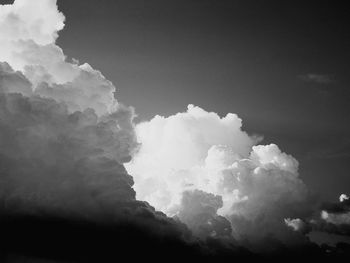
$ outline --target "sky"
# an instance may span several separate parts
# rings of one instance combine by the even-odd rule
[[[87,61],[100,71],[116,85],[119,101],[135,107],[139,121],[148,120],[155,115],[168,116],[184,110],[191,103],[224,116],[229,112],[235,113],[243,119],[243,128],[250,133],[264,135],[264,143],[276,143],[285,151],[296,157],[300,163],[300,172],[308,187],[329,201],[337,199],[338,192],[350,192],[350,181],[348,171],[350,154],[349,121],[349,76],[350,40],[348,8],[340,2],[324,1],[295,1],[291,2],[271,1],[143,1],[139,0],[129,1],[95,0],[77,1],[59,0],[58,4],[68,20],[68,26],[60,34],[58,42],[68,56],[83,62]]]
[[[16,0],[0,2],[0,232],[0,262],[19,262],[32,258],[60,262],[98,262],[141,254],[156,261],[172,255],[180,260],[194,259],[291,257],[301,259],[306,257],[339,259],[350,252],[350,180],[348,172],[350,154],[348,90],[349,31],[345,26],[349,20],[346,7],[329,1],[302,2],[220,1],[120,1]]]

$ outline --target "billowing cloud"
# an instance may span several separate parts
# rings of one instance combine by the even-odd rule
[[[176,215],[196,232],[200,231],[207,231],[208,235],[216,235],[220,231],[214,230],[221,224],[222,234],[232,230],[232,235],[239,240],[248,240],[252,242],[259,242],[270,234],[283,241],[289,232],[284,223],[284,218],[307,213],[308,208],[305,204],[308,197],[307,189],[298,174],[298,161],[291,156],[282,152],[277,145],[255,145],[260,141],[259,137],[249,135],[241,129],[241,120],[236,114],[229,114],[221,119],[216,113],[206,111],[198,107],[189,105],[188,111],[168,117],[157,116],[150,121],[141,123],[136,127],[137,140],[141,145],[139,150],[130,163],[126,165],[128,171],[134,177],[137,196],[140,200],[144,200],[170,216]]]
[[[11,67],[22,72],[32,84],[32,89],[35,93],[44,97],[52,98],[58,101],[66,103],[70,111],[74,111],[78,110],[82,111],[88,108],[93,108],[98,115],[107,114],[111,112],[117,107],[117,103],[114,97],[115,88],[111,82],[105,79],[103,75],[86,63],[81,65],[75,60],[69,62],[60,47],[55,44],[59,31],[63,29],[65,18],[63,14],[58,11],[56,0],[41,0],[35,1],[17,0],[11,5],[1,5],[0,10],[0,43],[1,47],[0,54],[0,61],[5,61],[11,65]]]

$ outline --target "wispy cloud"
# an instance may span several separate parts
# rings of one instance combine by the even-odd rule
[[[335,82],[334,76],[329,74],[323,74],[307,73],[309,74],[299,75],[298,78],[306,82],[314,83],[323,85],[330,84]]]

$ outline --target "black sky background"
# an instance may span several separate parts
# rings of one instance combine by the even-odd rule
[[[341,193],[350,193],[349,161],[350,157],[349,118],[350,50],[349,10],[344,1],[268,1],[158,0],[90,0],[79,1],[58,0],[58,6],[67,18],[66,27],[60,34],[58,43],[69,57],[78,59],[81,63],[87,62],[99,70],[117,86],[117,99],[125,104],[134,106],[139,117],[137,121],[147,120],[157,114],[168,116],[184,110],[191,103],[223,115],[229,112],[237,113],[243,120],[244,129],[249,132],[264,135],[264,143],[276,143],[284,151],[299,159],[301,176],[311,190],[319,193],[322,199],[335,201]],[[316,81],[308,79],[309,73],[324,77],[327,81]]]

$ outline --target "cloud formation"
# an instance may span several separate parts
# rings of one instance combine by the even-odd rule
[[[115,86],[87,63],[81,64],[76,60],[69,61],[62,50],[56,43],[59,31],[63,29],[65,16],[58,10],[56,0],[16,1],[11,5],[0,5],[0,220],[7,214],[39,216],[46,215],[82,219],[127,226],[136,241],[141,228],[144,240],[152,240],[158,244],[177,244],[183,249],[190,248],[192,252],[205,248],[206,253],[236,253],[241,245],[257,251],[266,250],[266,244],[274,248],[283,245],[304,244],[309,241],[297,233],[305,234],[308,224],[299,218],[307,218],[312,209],[308,202],[308,192],[298,173],[298,160],[281,151],[277,144],[258,145],[263,138],[247,134],[242,128],[242,120],[235,114],[229,113],[224,117],[189,104],[187,111],[167,117],[156,116],[152,120],[135,125],[133,109],[122,105],[114,98]],[[322,220],[329,225],[348,225],[348,197],[342,194],[341,206],[323,208]],[[5,221],[4,227],[0,224],[0,230],[5,231],[12,221]],[[195,237],[187,230],[188,226]]]
[[[16,0],[13,5],[0,5],[0,42],[1,46],[0,61],[7,61],[0,64],[1,126],[1,195],[5,205],[17,199],[22,199],[29,203],[54,207],[58,201],[58,206],[73,206],[79,210],[85,205],[78,206],[73,200],[77,202],[89,200],[93,193],[94,197],[116,200],[134,200],[134,192],[131,187],[133,179],[126,172],[122,163],[130,160],[132,151],[136,145],[133,123],[133,110],[118,103],[114,98],[115,87],[99,72],[87,64],[80,65],[68,62],[62,50],[55,43],[59,32],[64,26],[65,15],[58,11],[56,0],[40,0],[36,1]]]
[[[284,223],[284,219],[297,214],[301,215],[309,212],[310,207],[306,205],[308,198],[308,191],[298,175],[298,161],[291,156],[282,152],[276,144],[264,145],[256,145],[261,139],[256,136],[250,136],[241,129],[242,125],[240,118],[234,114],[228,114],[221,119],[216,113],[206,111],[193,105],[189,105],[188,111],[167,117],[156,116],[148,122],[139,123],[136,128],[137,139],[141,145],[139,150],[130,163],[126,164],[127,171],[134,176],[135,183],[134,187],[138,199],[147,201],[156,208],[171,216],[176,215],[194,231],[207,231],[207,236],[214,236],[232,230],[233,237],[239,240],[253,242],[262,243],[266,236],[272,235],[279,240],[287,242],[289,231]]]

